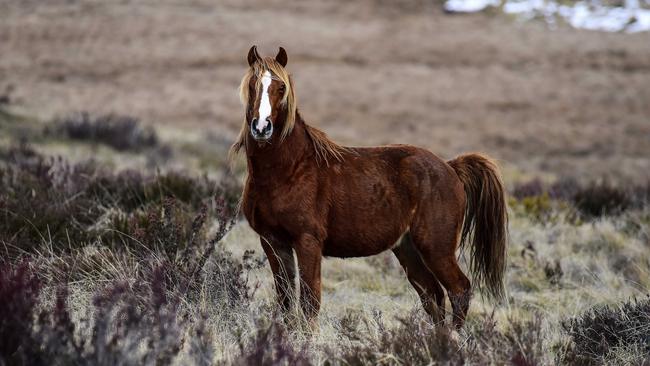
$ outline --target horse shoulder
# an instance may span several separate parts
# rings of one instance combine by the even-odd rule
[[[273,201],[274,191],[267,186],[263,186],[255,185],[253,180],[249,178],[246,183],[243,194],[241,208],[244,215],[252,228],[261,235],[261,231],[268,231],[269,229],[278,225],[277,215],[274,209]]]
[[[282,221],[282,225],[286,230],[294,235],[299,236],[307,233],[317,238],[323,238],[325,234],[326,219],[328,210],[327,205],[328,199],[322,196],[324,180],[319,171],[315,169],[311,172],[298,177],[290,183],[282,193],[274,198],[273,205],[274,211]]]

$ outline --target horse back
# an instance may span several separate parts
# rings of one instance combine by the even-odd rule
[[[391,145],[382,147],[354,148],[354,153],[343,161],[324,171],[328,197],[322,197],[330,202],[327,220],[328,235],[324,250],[325,255],[344,257],[376,254],[393,246],[407,230],[422,205],[457,205],[452,201],[458,201],[458,193],[462,194],[462,186],[455,173],[445,162],[427,150],[407,145]]]

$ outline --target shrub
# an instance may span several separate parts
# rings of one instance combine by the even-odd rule
[[[448,326],[442,326],[434,324],[417,312],[412,312],[408,317],[399,319],[400,325],[393,328],[380,327],[378,336],[374,338],[356,327],[342,327],[343,336],[348,338],[350,345],[342,350],[328,349],[330,363],[347,365],[408,364],[447,364],[451,365],[474,364],[499,364],[534,365],[542,362],[543,353],[541,323],[541,316],[535,316],[532,320],[524,321],[510,320],[505,331],[497,331],[496,322],[492,315],[484,316],[480,320],[466,324],[466,340],[461,340],[459,335]]]
[[[650,358],[650,297],[644,299],[627,301],[615,307],[611,306],[600,306],[590,310],[577,317],[563,321],[562,326],[569,336],[571,341],[569,350],[564,357],[566,362],[574,364],[599,364],[604,362],[609,353],[619,347],[632,347],[641,352],[640,357]]]
[[[136,214],[127,221],[123,230],[119,232],[120,241],[114,239],[112,242],[121,242],[122,247],[131,248],[130,253],[145,259],[152,253],[170,269],[167,273],[175,288],[185,296],[187,301],[196,300],[202,289],[212,303],[228,309],[228,314],[234,314],[234,309],[247,307],[251,301],[257,286],[249,282],[249,274],[252,270],[260,268],[264,263],[264,259],[255,256],[253,251],[246,251],[241,259],[234,258],[232,254],[219,244],[222,239],[235,223],[234,212],[227,207],[223,199],[217,199],[211,208],[206,204],[193,216],[173,199],[168,199],[160,205],[153,205],[145,212]],[[213,234],[208,236],[207,219],[216,219],[218,230]]]
[[[59,365],[107,365],[172,364],[185,363],[204,365],[213,364],[212,333],[206,328],[204,316],[190,313],[191,309],[181,308],[181,298],[185,301],[185,297],[170,281],[170,275],[174,268],[164,263],[153,268],[151,272],[138,277],[129,282],[114,281],[95,294],[92,310],[74,317],[69,308],[69,294],[65,285],[59,286],[53,304],[48,304],[41,296],[42,283],[27,264],[23,263],[14,268],[7,266],[0,268],[0,325],[0,364]],[[276,324],[261,331],[250,340],[242,340],[240,353],[236,358],[239,364],[277,364],[282,361],[288,364],[308,364],[303,352],[294,351],[280,327]]]
[[[552,183],[548,189],[548,194],[550,198],[557,200],[562,200],[568,202],[572,202],[574,198],[581,188],[578,182],[573,178],[562,178]]]
[[[626,190],[611,184],[606,179],[599,183],[593,182],[585,186],[579,185],[575,179],[567,178],[558,181],[547,187],[538,179],[515,185],[512,195],[516,200],[514,204],[521,203],[525,213],[540,221],[545,221],[550,218],[553,210],[558,205],[552,205],[553,200],[573,204],[582,217],[591,218],[618,214],[629,208],[641,208],[650,201],[650,183],[645,185],[638,185]]]
[[[39,313],[37,323],[29,338],[24,344],[38,347],[30,352],[37,354],[26,354],[26,350],[19,349],[17,354],[24,359],[29,359],[31,364],[55,365],[72,364],[90,365],[141,364],[171,364],[174,359],[179,356],[187,337],[194,337],[194,349],[187,354],[191,357],[196,354],[210,354],[210,334],[200,327],[194,327],[178,308],[179,298],[168,294],[162,277],[159,272],[150,282],[136,281],[132,286],[116,282],[97,294],[94,301],[94,311],[92,317],[85,317],[74,323],[67,304],[68,294],[64,286],[59,289],[54,306]],[[74,333],[80,333],[81,337],[76,337]],[[195,348],[197,344],[201,344],[200,349]]]
[[[564,277],[564,272],[562,268],[559,260],[555,260],[553,265],[549,262],[545,263],[544,268],[544,273],[546,278],[550,284],[556,286],[560,285],[563,275]]]
[[[60,159],[47,159],[24,146],[4,152],[7,162],[6,166],[0,166],[0,184],[3,188],[0,194],[0,239],[15,249],[27,250],[43,242],[74,241],[75,243],[88,241],[88,237],[84,228],[92,224],[101,213],[100,207],[84,194],[84,177],[93,174],[94,168],[90,165],[82,164],[73,166]]]
[[[25,145],[0,152],[0,156],[5,162],[0,168],[0,183],[3,187],[0,197],[0,240],[8,243],[14,252],[26,251],[31,253],[45,242],[56,251],[68,250],[72,246],[82,246],[102,238],[107,245],[119,246],[125,243],[120,236],[109,234],[114,232],[151,231],[162,228],[172,234],[171,221],[159,222],[162,226],[146,228],[148,215],[153,220],[156,213],[174,212],[172,216],[178,221],[173,225],[189,230],[187,225],[199,210],[216,196],[223,201],[223,208],[230,216],[236,212],[237,198],[240,191],[234,180],[227,180],[222,185],[205,177],[195,178],[176,172],[148,176],[138,172],[128,171],[117,173],[108,172],[91,163],[71,164],[62,159],[45,158]],[[112,210],[112,227],[98,224]],[[170,240],[182,240],[185,234],[177,230],[177,235],[165,241],[175,246]],[[179,205],[165,204],[171,199]],[[216,206],[212,205],[213,213]]]
[[[154,269],[150,281],[139,279],[132,286],[117,282],[95,296],[94,302],[95,312],[95,320],[92,327],[91,349],[84,349],[83,344],[78,344],[74,347],[82,350],[82,356],[88,364],[119,364],[125,362],[131,364],[169,364],[180,352],[185,341],[184,328],[189,327],[187,319],[183,319],[179,306],[180,296],[168,288],[166,276],[169,269],[162,265]],[[146,345],[146,349],[142,350],[140,345]]]
[[[243,257],[240,259],[235,258],[230,252],[225,251],[222,247],[217,247],[215,255],[211,256],[212,261],[206,265],[205,270],[206,276],[203,281],[206,291],[207,298],[215,305],[222,305],[224,309],[228,309],[222,315],[223,321],[233,321],[237,320],[235,310],[243,310],[248,308],[252,301],[259,284],[251,282],[250,275],[251,271],[258,269],[264,265],[266,260],[265,257],[256,257],[253,251],[246,251]]]
[[[192,211],[171,197],[161,203],[151,204],[130,214],[121,213],[115,217],[105,230],[100,228],[97,233],[103,238],[102,242],[113,249],[128,248],[133,249],[135,254],[147,254],[147,252],[155,252],[164,259],[173,263],[180,261],[186,257],[188,248],[207,240],[205,233],[205,224],[207,212],[207,204],[194,216]],[[139,246],[148,250],[138,250]]]
[[[538,222],[548,222],[551,218],[554,212],[552,202],[549,197],[545,192],[543,195],[526,197],[521,200],[521,204],[525,213],[533,219]]]
[[[593,183],[578,191],[574,197],[574,202],[577,208],[585,215],[591,217],[597,217],[605,215],[617,214],[626,209],[631,205],[631,201],[628,192],[618,187],[612,185],[605,180],[601,183]]]
[[[139,120],[133,117],[110,114],[92,118],[87,112],[82,112],[54,121],[51,126],[46,127],[45,134],[65,137],[71,139],[104,144],[121,151],[130,150],[139,151],[146,148],[151,148],[157,146],[159,142],[156,131],[149,127],[141,127]]]
[[[126,211],[132,211],[136,209],[145,207],[152,203],[161,203],[167,198],[173,197],[179,201],[190,205],[191,209],[198,209],[207,199],[216,195],[223,196],[230,208],[235,209],[240,189],[232,180],[224,179],[224,183],[216,183],[205,176],[197,178],[178,172],[159,173],[155,175],[146,175],[137,171],[127,170],[116,174],[98,171],[92,178],[87,181],[87,192],[94,200],[108,204]]]
[[[44,360],[38,352],[37,345],[32,342],[32,326],[35,319],[35,310],[41,290],[41,282],[30,270],[27,263],[22,263],[13,268],[8,264],[0,265],[0,315],[0,355],[0,364],[29,364],[40,363]]]
[[[263,366],[286,365],[308,366],[312,364],[308,357],[306,348],[297,348],[291,342],[284,326],[279,321],[273,320],[269,326],[260,326],[256,334],[248,339],[238,339],[239,353],[227,364],[240,365],[258,365]]]
[[[646,184],[638,185],[633,189],[632,198],[632,205],[635,207],[642,207],[650,203],[650,180]]]
[[[242,311],[248,309],[258,285],[251,280],[250,272],[264,264],[262,259],[248,250],[241,259],[235,257],[219,243],[236,222],[239,187],[230,179],[217,183],[205,177],[196,178],[177,172],[148,175],[132,171],[112,173],[92,163],[71,164],[62,159],[44,157],[26,145],[0,151],[0,240],[10,252],[0,260],[0,364],[62,365],[165,364],[213,364],[212,335],[206,324],[206,316],[196,309],[206,304],[226,321],[238,321]],[[275,322],[267,327],[261,327],[255,336],[240,338],[240,351],[231,357],[237,364],[309,364],[305,350],[295,349],[283,326]],[[79,280],[95,294],[92,306],[73,313],[67,285]],[[114,276],[102,276],[101,281],[93,281],[94,271],[116,272]],[[19,257],[33,257],[33,263],[18,265]],[[122,269],[133,273],[118,274]]]
[[[534,221],[544,223],[551,221],[556,220],[560,213],[566,211],[567,206],[560,194],[565,192],[560,185],[548,188],[538,179],[534,179],[528,182],[515,185],[512,195],[515,199],[510,203],[513,207],[532,219]]]
[[[544,187],[540,179],[537,178],[530,181],[523,183],[516,184],[512,192],[512,196],[519,200],[522,200],[529,197],[542,196],[545,192]]]

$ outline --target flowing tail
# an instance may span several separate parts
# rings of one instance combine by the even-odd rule
[[[461,239],[461,247],[471,240],[471,254],[470,269],[475,282],[484,290],[497,301],[503,299],[505,290],[504,283],[504,274],[506,266],[506,257],[508,230],[508,219],[505,192],[498,167],[493,161],[484,155],[476,154],[466,154],[447,162],[456,172],[464,186],[467,199],[467,203]]]

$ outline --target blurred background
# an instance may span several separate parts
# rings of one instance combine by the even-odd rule
[[[205,155],[216,155],[234,139],[243,117],[236,88],[247,66],[245,59],[248,48],[255,43],[263,55],[275,55],[279,46],[286,47],[302,114],[307,122],[325,130],[334,140],[351,145],[406,143],[422,146],[447,159],[466,151],[482,151],[502,161],[508,181],[540,176],[550,179],[572,177],[581,181],[607,178],[616,181],[646,182],[650,176],[650,33],[645,32],[648,2],[603,3],[530,1],[496,3],[473,0],[443,2],[415,0],[388,1],[376,0],[312,2],[298,1],[49,1],[0,1],[0,100],[4,109],[41,123],[70,118],[73,113],[86,112],[90,119],[111,114],[133,117],[143,126],[155,126],[161,139],[190,148],[206,145]],[[45,147],[60,152],[67,148],[55,142]],[[208,156],[198,166],[210,170]],[[124,163],[131,164],[139,158],[127,158]],[[481,11],[462,14],[452,12]]]

